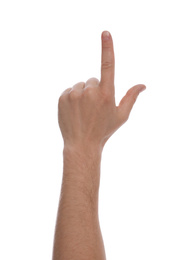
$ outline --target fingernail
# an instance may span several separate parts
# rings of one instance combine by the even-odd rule
[[[105,40],[109,40],[110,38],[110,33],[108,31],[104,31],[102,35],[104,41]]]
[[[139,89],[139,93],[145,90],[146,88],[145,84],[144,86],[143,84]]]

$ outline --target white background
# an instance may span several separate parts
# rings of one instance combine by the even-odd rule
[[[86,81],[92,77],[100,78],[101,44],[101,34],[103,30],[108,30],[112,35],[114,43],[115,57],[115,70],[116,104],[125,95],[126,91],[134,85],[141,83],[146,85],[147,89],[140,94],[134,106],[129,119],[107,142],[103,151],[101,167],[101,180],[99,194],[99,216],[106,252],[107,260],[122,260],[129,259],[134,260],[171,259],[171,177],[170,152],[171,148],[170,101],[171,76],[170,69],[171,65],[170,8],[170,1],[135,0],[97,1],[88,0],[84,1],[61,1],[41,0],[17,1],[1,0],[0,5],[0,248],[0,259],[35,260],[39,259],[44,260],[51,259],[53,244],[53,239],[62,175],[63,162],[62,158],[63,142],[57,119],[57,110],[58,98],[64,90],[81,81]]]

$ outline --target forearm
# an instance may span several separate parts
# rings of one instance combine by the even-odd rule
[[[60,199],[55,233],[53,255],[53,260],[105,260],[105,252],[99,224],[98,213],[98,197],[100,178],[100,173],[101,153],[95,149],[90,151],[90,150],[79,149],[75,150],[64,149],[63,156],[63,176]]]

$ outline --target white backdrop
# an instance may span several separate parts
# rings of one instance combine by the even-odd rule
[[[115,74],[116,100],[117,104],[129,88],[140,83],[145,84],[147,88],[137,99],[128,121],[108,140],[103,151],[101,167],[101,180],[99,194],[99,214],[101,229],[104,241],[107,259],[126,260],[124,259],[139,260],[171,260],[171,169],[170,160],[171,134],[170,114],[171,110],[170,101],[171,78],[170,73],[171,62],[170,11],[170,1],[135,0],[97,1],[88,0],[84,1],[74,0],[70,1],[34,0],[24,1],[0,0],[0,7],[0,248],[0,259],[7,260],[13,259],[22,260],[44,260],[51,259],[52,254],[54,230],[62,177],[62,160],[63,140],[58,126],[57,115],[58,98],[64,90],[81,81],[85,81],[92,77],[100,78],[101,44],[101,34],[103,30],[108,30],[112,35],[114,43],[115,57]]]

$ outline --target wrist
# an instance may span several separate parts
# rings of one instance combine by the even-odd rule
[[[85,144],[73,145],[64,144],[63,153],[64,156],[77,156],[81,157],[79,158],[84,157],[86,161],[87,160],[90,158],[101,158],[102,150],[102,148],[100,146],[96,145]]]
[[[86,190],[86,192],[95,193],[97,192],[99,188],[100,178],[100,173],[101,155],[101,151],[99,148],[95,147],[87,146],[88,147],[82,146],[64,146],[63,153],[63,164],[64,168],[63,175],[63,183],[66,183],[79,189]]]

